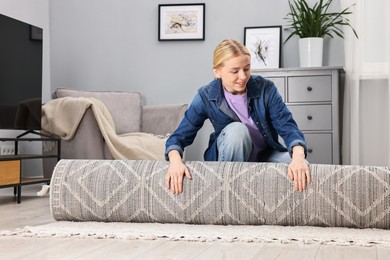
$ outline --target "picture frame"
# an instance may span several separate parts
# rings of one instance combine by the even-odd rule
[[[205,3],[196,3],[192,4],[160,4],[158,7],[158,41],[182,41],[205,40]]]
[[[247,47],[251,54],[251,69],[258,69],[277,68],[281,68],[281,56],[282,34],[282,26],[260,26],[256,27],[244,27],[244,45]]]

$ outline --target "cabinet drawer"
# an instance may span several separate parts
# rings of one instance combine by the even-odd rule
[[[12,161],[0,161],[0,185],[7,185],[20,183],[20,160],[16,160]]]
[[[271,80],[275,85],[278,91],[282,97],[283,101],[286,101],[285,88],[285,78],[283,77],[268,77],[267,79]]]
[[[332,164],[332,134],[308,134],[304,133],[307,144],[308,151],[307,154],[307,160],[309,163],[326,164]]]
[[[331,112],[332,108],[331,105],[289,105],[288,108],[293,115],[294,120],[295,120],[299,127],[301,131],[310,130],[332,130]]]
[[[331,76],[306,76],[301,77],[289,77],[288,80],[287,92],[288,94],[288,102],[300,102],[323,101],[331,101],[332,99],[331,80]]]

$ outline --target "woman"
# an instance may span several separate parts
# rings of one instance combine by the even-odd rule
[[[219,44],[214,51],[213,68],[216,79],[199,89],[188,109],[182,121],[174,133],[167,140],[165,154],[170,163],[167,173],[166,185],[175,194],[181,193],[184,175],[190,180],[191,176],[182,159],[184,148],[192,143],[198,131],[202,127],[205,120],[210,119],[215,131],[210,137],[209,146],[203,155],[206,161],[238,161],[261,162],[277,162],[289,164],[288,169],[288,177],[294,181],[295,190],[303,191],[310,182],[311,178],[308,165],[305,159],[307,148],[303,134],[298,128],[290,113],[273,83],[259,76],[251,76],[250,63],[250,54],[246,47],[236,40],[226,39]],[[282,137],[288,149],[279,143],[278,136]]]

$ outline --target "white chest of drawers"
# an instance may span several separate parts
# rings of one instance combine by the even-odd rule
[[[308,147],[308,154],[307,159],[310,163],[327,164],[340,164],[340,101],[339,97],[341,77],[344,72],[343,67],[317,67],[315,68],[277,69],[259,70],[253,70],[251,74],[257,74],[269,79],[274,82],[298,125],[304,134]]]

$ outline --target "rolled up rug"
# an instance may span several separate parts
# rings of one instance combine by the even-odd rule
[[[291,180],[287,176],[287,165],[270,163],[216,162],[191,161],[185,163],[192,175],[192,180],[184,178],[183,193],[175,195],[165,186],[166,174],[170,162],[165,161],[143,160],[61,160],[55,167],[50,186],[50,204],[52,215],[56,220],[79,221],[177,223],[200,224],[247,225],[320,226],[390,229],[390,170],[386,167],[310,164],[312,183],[302,192],[295,191]]]

